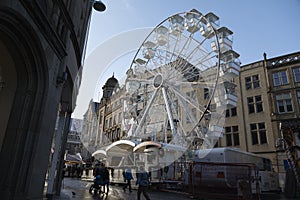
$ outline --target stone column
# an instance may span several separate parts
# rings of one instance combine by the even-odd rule
[[[64,158],[66,146],[68,135],[70,130],[71,114],[73,112],[67,111],[69,112],[66,112],[65,122],[65,126],[63,132],[62,138],[62,142],[60,148],[60,154],[59,158],[60,158],[58,162],[57,169],[57,175],[55,184],[56,188],[56,195],[60,195],[63,178],[63,174]]]
[[[66,131],[66,126],[69,127],[67,123],[70,120],[67,120],[67,112],[63,109],[62,108],[59,112],[59,119],[58,126],[56,134],[55,139],[54,153],[52,158],[51,165],[49,172],[48,181],[47,192],[46,196],[51,199],[55,193],[56,195],[57,187],[56,189],[56,184],[59,172],[59,168],[60,160],[64,158],[62,157],[61,159],[61,147],[63,144],[63,137]]]

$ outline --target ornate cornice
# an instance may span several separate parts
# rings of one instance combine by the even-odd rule
[[[293,64],[300,63],[300,52],[292,54],[291,54],[278,57],[274,58],[268,60],[268,67],[270,68],[274,68],[282,66],[292,65]]]

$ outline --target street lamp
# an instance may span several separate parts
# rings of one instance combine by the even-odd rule
[[[100,12],[101,12],[105,11],[106,7],[104,3],[100,0],[96,0],[95,2],[94,0],[93,7],[94,9]]]

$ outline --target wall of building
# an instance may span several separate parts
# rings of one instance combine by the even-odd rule
[[[0,105],[5,108],[5,114],[1,115],[0,158],[1,166],[0,195],[2,199],[42,199],[46,174],[54,129],[59,107],[61,113],[71,113],[74,107],[72,103],[72,92],[74,88],[74,81],[81,63],[88,19],[91,8],[89,1],[79,1],[75,4],[63,0],[52,1],[2,0],[0,4],[0,52],[5,53],[1,56],[1,75],[6,85],[0,90]],[[73,14],[82,12],[86,13],[80,16]],[[4,54],[8,56],[2,60]]]

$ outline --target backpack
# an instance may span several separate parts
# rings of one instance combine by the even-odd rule
[[[149,177],[147,173],[145,172],[144,172],[140,174],[141,178],[140,179],[139,185],[144,186],[148,186],[149,184]]]

